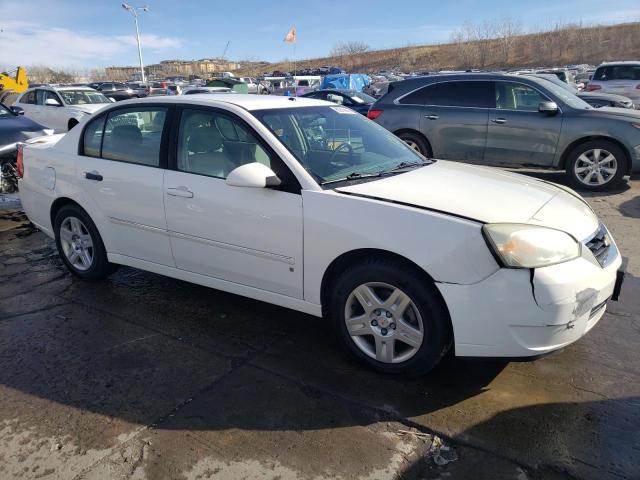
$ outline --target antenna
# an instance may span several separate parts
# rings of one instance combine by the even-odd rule
[[[225,60],[224,59],[228,50],[228,48],[230,44],[230,40],[228,40],[226,45],[224,49],[223,53],[221,57],[221,60]]]

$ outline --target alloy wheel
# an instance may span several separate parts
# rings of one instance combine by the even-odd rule
[[[586,151],[579,156],[574,165],[574,172],[577,179],[585,185],[593,187],[604,185],[613,179],[618,169],[618,163],[615,156],[607,150],[594,148]]]
[[[410,148],[420,153],[421,153],[421,151],[419,145],[415,142],[411,140],[403,140]]]
[[[64,255],[72,266],[79,271],[85,271],[89,269],[93,263],[94,253],[94,245],[89,231],[83,222],[79,219],[70,215],[64,219],[60,227],[60,241]]]
[[[421,315],[417,307],[408,295],[400,289],[389,284],[378,282],[369,282],[356,287],[348,297],[345,307],[344,317],[348,333],[355,344],[365,355],[384,363],[400,363],[408,360],[418,352],[424,340],[424,327]]]

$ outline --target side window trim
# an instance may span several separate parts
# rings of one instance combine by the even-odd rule
[[[171,132],[168,136],[170,141],[169,147],[165,149],[167,153],[167,169],[179,172],[200,175],[197,173],[183,172],[177,168],[177,152],[179,140],[181,118],[185,110],[196,110],[204,112],[216,113],[238,123],[254,136],[259,144],[273,162],[277,162],[280,166],[288,172],[287,175],[286,188],[280,188],[281,191],[297,194],[301,194],[302,189],[300,183],[286,163],[279,156],[256,130],[243,119],[233,112],[224,109],[211,106],[184,104],[178,104],[172,116],[171,128]],[[221,178],[209,176],[208,178],[217,179]]]

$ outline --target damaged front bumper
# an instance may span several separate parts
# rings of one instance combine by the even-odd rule
[[[500,269],[483,281],[470,285],[462,285],[441,283],[437,285],[448,306],[453,325],[456,355],[471,357],[508,357],[513,358],[536,357],[564,347],[574,342],[591,330],[604,314],[608,302],[620,287],[618,271],[621,265],[621,258],[616,246],[611,244],[607,262],[603,266],[586,250],[581,257],[568,262],[532,270],[520,269]]]

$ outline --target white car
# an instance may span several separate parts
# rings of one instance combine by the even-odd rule
[[[114,103],[103,94],[91,88],[85,87],[46,87],[42,86],[30,89],[21,94],[16,101],[15,105],[23,109],[25,116],[47,127],[54,129],[56,133],[65,133],[79,123],[82,118],[95,112],[106,105]]]
[[[598,92],[621,95],[630,98],[636,105],[640,104],[640,61],[623,61],[619,62],[605,62],[598,66],[588,83],[586,89],[587,92]]]
[[[19,184],[24,208],[31,221],[55,240],[64,263],[74,275],[93,282],[105,278],[119,263],[325,317],[349,351],[379,371],[421,373],[429,370],[452,348],[461,357],[533,357],[559,349],[579,339],[600,320],[610,299],[616,299],[622,282],[621,257],[611,235],[585,201],[570,189],[515,174],[456,163],[424,159],[389,132],[346,107],[312,99],[226,94],[141,99],[114,105],[86,120],[52,146],[44,144],[26,146],[18,159],[23,176]]]

